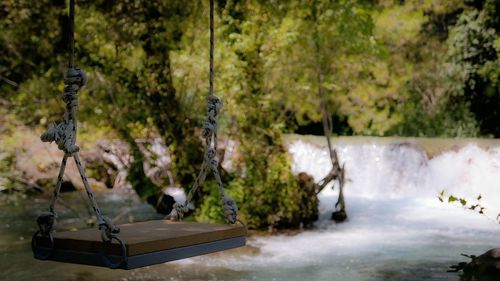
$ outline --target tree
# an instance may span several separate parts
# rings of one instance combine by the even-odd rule
[[[451,29],[448,41],[449,70],[455,83],[455,87],[451,88],[451,100],[463,100],[469,104],[471,110],[479,124],[481,134],[500,137],[500,39],[497,34],[500,30],[500,2],[492,0],[486,1],[467,1],[472,7],[464,11],[460,16],[455,26]]]

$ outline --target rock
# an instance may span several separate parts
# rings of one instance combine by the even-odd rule
[[[297,177],[300,189],[300,199],[299,203],[301,212],[299,220],[301,225],[306,228],[312,226],[313,222],[317,220],[319,215],[318,206],[318,198],[316,192],[316,185],[312,176],[304,172],[300,172]]]
[[[131,161],[130,150],[129,145],[122,141],[116,140],[99,140],[86,155],[87,163],[87,169],[91,171],[97,179],[104,184],[106,188],[117,190],[127,190],[132,188],[126,179],[128,174],[128,167]]]
[[[310,175],[304,172],[300,172],[297,177],[298,177],[299,185],[309,190],[314,190],[314,178]]]
[[[458,271],[462,271],[460,278],[461,281],[500,281],[500,248],[496,248],[490,250],[483,254],[477,257],[472,255],[470,257],[472,260],[468,263],[461,263],[458,265],[452,267],[454,272]]]
[[[345,211],[344,210],[340,210],[332,213],[331,220],[333,220],[338,223],[345,221],[347,219],[347,215]]]
[[[22,126],[17,129],[15,139],[20,139],[9,148],[13,151],[13,171],[17,172],[15,179],[27,186],[33,185],[39,188],[51,192],[55,186],[60,164],[64,153],[58,149],[56,145],[49,143],[43,143],[40,139],[39,135],[27,128]],[[117,164],[107,160],[114,151],[109,152],[105,152],[103,147],[108,145],[99,145],[99,143],[88,149],[82,149],[80,155],[85,166],[88,177],[90,187],[96,191],[103,191],[107,189],[107,183],[111,182],[111,187],[115,187],[112,184],[117,181],[124,182],[126,175],[122,175],[126,170],[126,166]],[[69,158],[67,162],[62,189],[62,191],[69,191],[80,190],[84,188],[79,172],[72,158]],[[117,171],[112,176],[113,181],[109,180],[110,176],[105,176],[100,173],[95,171],[113,171]],[[120,151],[126,150],[117,156],[129,157],[127,148],[122,149],[120,145]],[[100,165],[98,169],[93,168],[96,158]],[[112,143],[113,147],[119,145],[108,141],[108,143]]]

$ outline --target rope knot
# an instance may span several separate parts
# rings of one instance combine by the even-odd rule
[[[76,127],[72,116],[75,112],[78,106],[78,102],[77,91],[84,86],[87,80],[87,76],[83,70],[76,68],[68,68],[65,73],[64,82],[65,86],[64,88],[63,99],[67,106],[67,110],[64,115],[63,122],[51,125],[47,131],[40,137],[43,142],[56,142],[58,148],[67,154],[72,155],[80,150],[76,143]]]
[[[209,116],[214,118],[217,116],[221,109],[223,104],[222,105],[222,101],[216,96],[209,96],[207,103],[207,111]]]
[[[206,154],[207,160],[211,161],[215,158],[216,154],[216,152],[214,148],[208,148]]]
[[[67,86],[73,86],[79,87],[75,90],[77,90],[85,85],[87,81],[87,77],[86,73],[82,70],[78,68],[68,68],[66,71],[64,79],[64,84]]]
[[[216,152],[215,148],[208,148],[206,154],[207,162],[209,163],[210,167],[214,172],[218,172],[217,170],[218,166],[218,162],[215,158],[216,154]]]
[[[175,203],[169,216],[171,221],[180,221],[183,219],[185,212],[186,214],[189,210],[189,208],[188,207],[184,205],[179,203]]]
[[[210,96],[208,99],[207,104],[207,117],[204,123],[203,132],[203,136],[204,138],[208,138],[215,134],[217,129],[217,124],[216,117],[220,111],[222,107],[222,103],[220,99],[218,97],[214,96]]]
[[[40,232],[43,236],[48,236],[52,230],[56,223],[57,214],[54,212],[44,212],[37,217],[37,222]]]
[[[103,217],[103,221],[99,224],[99,229],[101,232],[101,237],[102,241],[107,241],[105,242],[111,241],[111,240],[114,236],[114,234],[116,234],[120,232],[120,228],[114,225],[111,219],[107,218],[108,217]]]
[[[215,133],[216,127],[216,122],[215,122],[209,118],[206,119],[204,123],[203,132],[202,134],[204,138],[209,138]]]
[[[67,114],[65,114],[64,121],[58,124],[54,124],[50,125],[47,131],[41,135],[41,140],[44,142],[56,142],[58,148],[66,153],[71,155],[79,151],[79,147],[75,145],[76,140],[74,123],[67,117]]]
[[[222,198],[222,207],[224,211],[224,215],[226,219],[230,224],[234,224],[237,220],[237,216],[238,208],[236,204],[236,203],[232,197],[228,195],[224,195]]]
[[[68,109],[75,108],[78,106],[78,102],[77,93],[79,89],[85,85],[87,81],[87,77],[84,71],[80,69],[76,68],[68,68],[65,73],[64,82],[65,86],[64,88],[63,99],[66,104]]]

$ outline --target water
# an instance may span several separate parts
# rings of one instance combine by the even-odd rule
[[[429,159],[417,146],[375,142],[355,143],[344,142],[336,144],[341,159],[346,162],[348,182],[345,191],[349,221],[342,224],[334,224],[328,220],[337,194],[328,187],[320,196],[320,218],[315,229],[295,235],[263,236],[252,236],[247,247],[131,271],[115,271],[89,267],[31,260],[28,242],[30,233],[34,230],[32,222],[38,208],[44,201],[27,206],[25,201],[3,203],[0,208],[0,280],[339,280],[343,281],[356,280],[458,280],[457,274],[445,273],[449,265],[465,260],[460,253],[479,254],[491,248],[500,246],[500,227],[495,221],[495,214],[500,213],[500,147],[486,149],[470,144],[457,151],[449,151]],[[290,144],[294,172],[306,171],[318,180],[329,171],[327,150],[320,145],[299,141]],[[458,205],[438,202],[437,195],[443,189],[458,196],[473,199],[479,194],[483,195],[482,204],[487,208],[484,216],[464,209]],[[128,204],[137,220],[155,217],[150,207],[133,200]],[[124,198],[114,194],[115,199],[103,195],[97,199],[105,204],[107,213],[117,214]],[[64,214],[69,218],[72,213],[68,211]]]
[[[459,197],[464,197],[473,203],[479,194],[483,197],[481,201],[484,206],[489,217],[494,219],[500,212],[500,141],[496,147],[484,149],[473,143],[467,145],[458,150],[451,150],[429,159],[424,151],[414,144],[397,142],[393,143],[386,143],[373,139],[367,138],[368,142],[361,144],[351,144],[343,142],[336,145],[341,161],[346,163],[348,181],[345,192],[348,197],[358,196],[369,199],[379,199],[418,198],[420,202],[429,199],[434,199],[440,191],[444,190]],[[315,179],[319,179],[326,175],[330,168],[328,150],[320,145],[308,143],[299,140],[290,144],[290,151],[294,162],[293,169],[295,173],[304,171],[312,175]],[[321,195],[327,198],[333,195],[330,188]]]

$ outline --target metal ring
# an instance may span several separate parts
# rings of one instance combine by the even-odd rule
[[[41,231],[36,231],[32,238],[31,243],[32,250],[35,258],[38,259],[42,260],[46,260],[50,258],[53,252],[54,248],[54,242],[52,234],[49,232],[48,236],[42,235],[41,236]],[[50,244],[49,248],[48,249],[48,254],[44,255],[43,256],[40,252],[40,248],[37,246],[36,239],[40,234],[40,237],[44,237],[49,238]]]
[[[113,236],[110,236],[108,241],[104,241],[102,242],[101,255],[102,260],[107,267],[111,269],[116,269],[126,265],[127,261],[126,251],[126,247],[124,243],[121,239],[116,236],[112,235]],[[118,262],[114,263],[110,260],[106,254],[106,249],[108,244],[112,244],[113,239],[117,241],[120,245],[121,251],[121,260]]]

